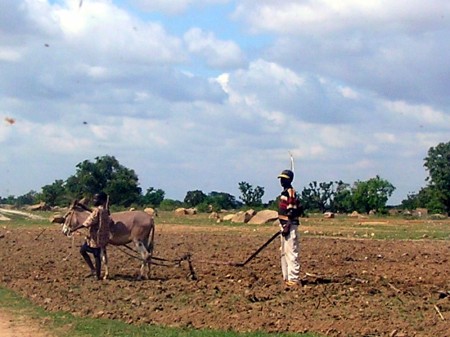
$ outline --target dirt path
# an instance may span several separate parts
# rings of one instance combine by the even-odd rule
[[[9,214],[20,215],[30,219],[41,220],[42,220],[46,219],[41,216],[33,214],[29,212],[22,211],[10,209],[0,208],[0,220],[6,221],[11,220],[6,216],[3,214]]]
[[[52,335],[47,332],[43,331],[36,322],[25,316],[21,316],[12,314],[4,310],[0,310],[0,336],[3,337],[52,337]]]

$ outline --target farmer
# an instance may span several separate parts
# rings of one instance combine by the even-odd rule
[[[280,222],[281,232],[281,264],[283,279],[287,287],[295,287],[300,285],[299,272],[300,272],[299,257],[298,227],[300,223],[299,218],[301,211],[301,207],[295,191],[292,185],[294,174],[291,170],[283,170],[278,177],[283,188],[279,200],[278,218]]]
[[[86,240],[80,249],[80,253],[91,270],[90,276],[96,276],[99,281],[101,278],[101,263],[102,255],[107,253],[105,249],[109,239],[111,219],[109,215],[109,211],[107,207],[107,196],[105,192],[101,192],[94,195],[93,201],[95,208],[93,211],[80,227],[74,229],[73,231],[84,227],[89,229],[89,233],[86,238]],[[94,266],[88,253],[92,254],[95,260],[95,269]]]

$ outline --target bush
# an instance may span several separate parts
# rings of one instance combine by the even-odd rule
[[[176,200],[168,199],[164,199],[160,204],[159,209],[162,211],[172,211],[180,207],[182,207],[182,202]]]

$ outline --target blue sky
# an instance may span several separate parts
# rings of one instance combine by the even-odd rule
[[[3,0],[0,4],[0,163],[0,196],[23,194],[74,174],[78,162],[112,154],[124,165],[137,173],[143,190],[152,187],[166,190],[166,197],[182,200],[189,190],[228,192],[239,197],[238,183],[242,181],[265,188],[264,200],[274,199],[279,192],[277,174],[289,165],[289,151],[294,155],[296,166],[295,186],[300,190],[311,182],[342,180],[349,183],[378,176],[391,182],[397,188],[389,202],[395,204],[425,185],[426,172],[422,162],[429,148],[450,140],[450,58],[450,4],[443,0],[420,1],[292,0],[236,0],[83,0],[81,8],[78,0]]]

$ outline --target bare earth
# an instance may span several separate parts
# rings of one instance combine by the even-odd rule
[[[214,262],[227,261],[242,262],[267,240],[276,229],[270,228],[254,231],[235,228],[211,230],[163,225],[157,228],[155,255],[173,260],[190,252],[197,280],[193,280],[187,263],[183,262],[180,267],[152,266],[151,280],[137,281],[139,262],[113,247],[109,248],[111,279],[100,282],[84,277],[88,271],[77,251],[83,236],[76,236],[74,245],[57,230],[47,230],[36,240],[39,230],[8,230],[0,240],[0,284],[21,294],[36,304],[50,311],[67,311],[76,315],[116,319],[135,324],[149,324],[242,331],[293,332],[317,332],[329,336],[384,336],[397,337],[416,336],[449,337],[450,333],[450,250],[448,241],[390,241],[320,238],[301,238],[301,260],[303,288],[286,290],[282,284],[280,275],[278,241],[269,245],[260,255],[243,268]]]
[[[0,310],[0,336],[3,337],[52,337],[49,333],[43,331],[39,326],[39,325],[27,317],[20,316],[14,315],[4,310]]]

